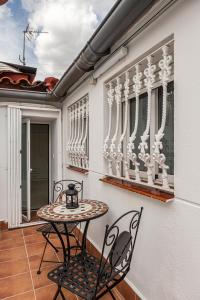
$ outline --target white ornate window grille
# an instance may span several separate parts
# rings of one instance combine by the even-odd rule
[[[89,131],[89,100],[87,95],[68,107],[69,133],[67,148],[68,157],[69,161],[68,164],[79,168],[88,169],[88,158],[89,150],[88,146],[89,136],[88,137]]]
[[[108,124],[107,133],[104,143],[104,156],[107,170],[105,174],[115,177],[158,188],[169,191],[173,191],[174,159],[174,88],[173,80],[174,68],[174,45],[172,39],[155,50],[149,51],[148,55],[107,83],[107,110]]]

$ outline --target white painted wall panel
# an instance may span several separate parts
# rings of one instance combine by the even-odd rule
[[[61,138],[62,140],[61,130],[62,132],[61,123],[61,114],[60,112],[58,116],[57,114],[57,119],[51,122],[51,166],[52,174],[51,172],[52,177],[51,179],[53,183],[53,181],[57,181],[61,179],[62,177],[62,143]]]
[[[7,173],[8,169],[7,160],[7,114],[7,108],[5,107],[0,107],[0,139],[1,143],[0,150],[0,189],[1,193],[0,200],[0,220],[6,220],[7,218]]]
[[[8,194],[8,222],[9,228],[13,228],[19,226],[21,223],[22,218],[21,211],[21,187],[20,189],[21,181],[21,156],[20,152],[21,148],[21,110],[18,108],[8,107],[8,163],[8,178],[7,182]]]
[[[87,179],[89,197],[107,202],[110,208],[109,213],[102,218],[91,222],[89,233],[91,239],[100,250],[106,222],[111,223],[124,212],[144,205],[144,211],[137,241],[131,270],[128,276],[128,280],[139,292],[142,299],[155,300],[200,300],[200,287],[199,283],[200,271],[200,196],[200,178],[199,174],[200,166],[200,161],[197,154],[200,147],[199,131],[200,125],[200,103],[199,99],[200,91],[199,63],[200,43],[199,38],[200,19],[199,15],[200,9],[200,1],[194,0],[189,1],[181,0],[176,2],[165,14],[152,24],[129,45],[129,54],[120,62],[98,79],[96,87],[86,82],[65,100],[64,108],[83,96],[85,92],[89,93],[90,109],[90,172]],[[103,183],[99,181],[104,170],[104,162],[102,154],[103,140],[105,136],[104,103],[103,90],[104,82],[109,79],[131,62],[171,34],[174,34],[175,44],[174,66],[175,70],[175,190],[176,200],[172,203],[165,204]],[[63,127],[63,147],[66,148],[67,124],[65,119]],[[64,174],[78,178],[84,175],[78,175],[74,172],[69,172],[64,166],[63,170]]]

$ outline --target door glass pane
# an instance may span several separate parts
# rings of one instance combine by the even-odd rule
[[[134,152],[138,155],[140,151],[138,148],[141,141],[141,137],[144,131],[145,131],[147,119],[147,104],[148,98],[147,93],[145,93],[141,95],[139,99],[139,113],[138,126],[136,138],[134,142],[135,146]],[[133,132],[135,124],[135,116],[136,102],[135,98],[134,98],[130,100],[130,135]],[[139,164],[140,162],[140,168],[139,166],[140,171],[146,171],[146,167],[145,169],[144,164],[141,160],[138,159]],[[149,148],[150,140],[149,138],[147,142],[148,144],[148,150]],[[133,168],[133,166],[131,162],[130,167],[132,170]]]
[[[174,175],[174,82],[170,82],[168,85],[168,89],[167,90],[168,94],[167,99],[167,112],[166,123],[165,127],[164,136],[162,140],[163,146],[163,152],[166,158],[166,163],[169,167],[168,172],[169,175]],[[162,115],[162,111],[163,95],[163,91],[162,87],[158,87],[158,127],[159,129],[161,125]]]
[[[28,210],[27,203],[27,165],[27,125],[28,124],[24,123],[22,125],[22,149],[21,162],[21,166],[22,192],[22,215],[26,216],[27,218],[27,208]]]

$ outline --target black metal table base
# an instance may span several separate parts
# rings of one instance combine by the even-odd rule
[[[72,257],[71,251],[74,250],[78,251],[79,249],[82,253],[83,252],[86,250],[86,239],[88,228],[90,221],[89,219],[85,224],[84,230],[81,241],[76,240],[77,244],[78,245],[70,245],[70,237],[72,236],[68,230],[67,226],[68,225],[64,223],[65,235],[61,234],[58,229],[57,226],[57,224],[52,222],[51,224],[55,231],[56,232],[61,244],[61,246],[60,248],[62,249],[63,255],[64,264],[67,264],[69,262],[71,255]],[[66,243],[67,247],[65,245],[64,238],[66,239]]]
[[[47,246],[48,245],[53,248],[53,249],[57,254],[60,248],[61,249],[63,248],[61,247],[54,246],[53,242],[51,242],[50,237],[51,234],[57,235],[57,233],[50,222],[47,224],[43,225],[36,230],[41,233],[46,241],[41,258],[37,274],[41,274],[41,269],[43,261],[44,262],[59,263],[58,261],[52,260],[45,260],[44,258]],[[77,227],[78,223],[79,222],[74,222],[76,223],[68,223],[67,226],[69,236],[73,238],[78,246],[78,248],[81,248],[79,241],[79,237],[76,237],[76,236],[73,231]],[[57,230],[59,231],[61,235],[66,235],[65,228],[64,224],[61,223],[56,225]],[[64,261],[60,262],[63,263],[63,262]]]
[[[49,237],[50,234],[47,235],[43,234],[43,235],[46,240],[46,241],[43,251],[39,266],[37,273],[37,274],[41,274],[41,269],[42,263],[46,262],[55,263],[63,263],[63,261],[61,262],[53,260],[45,260],[44,257],[46,250],[48,244],[53,248],[56,253],[58,253],[60,248],[63,252],[63,247],[56,247],[50,242]],[[69,236],[73,236],[71,237],[75,238],[77,245],[71,246],[70,245],[66,247],[64,245],[65,249],[65,254],[68,250],[68,248],[69,246],[71,250],[73,249],[77,250],[76,251],[81,249],[81,246],[79,242],[75,237],[75,236],[70,233],[69,232]],[[62,238],[62,235],[61,236]]]

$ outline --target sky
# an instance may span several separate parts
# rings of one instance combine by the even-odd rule
[[[10,0],[4,5],[0,6],[0,61],[21,64],[19,60],[19,54],[22,59],[23,39],[23,33],[28,23],[31,29],[47,32],[34,37],[31,41],[26,38],[26,65],[37,68],[37,80],[43,80],[45,77],[52,76],[60,78],[64,72],[77,56],[87,41],[113,5],[116,0],[26,0]]]

